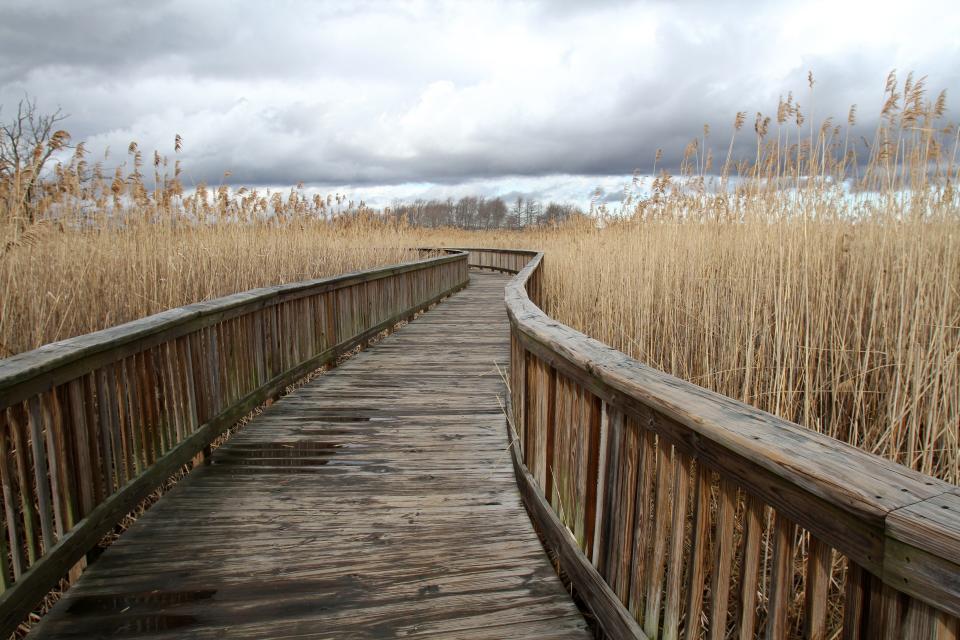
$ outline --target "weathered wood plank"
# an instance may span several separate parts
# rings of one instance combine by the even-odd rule
[[[478,275],[469,292],[449,299],[428,315],[454,320],[418,333],[419,320],[277,402],[213,453],[210,465],[197,468],[166,495],[93,564],[35,631],[46,638],[137,632],[138,636],[212,638],[227,632],[230,637],[387,637],[397,635],[467,638],[524,637],[589,638],[591,634],[549,562],[527,516],[518,491],[501,406],[506,391],[499,375],[474,376],[469,386],[462,383],[465,374],[510,358],[506,317],[499,304],[504,278]],[[409,349],[427,337],[442,346],[423,356],[438,364],[424,379],[394,373],[392,344]],[[184,460],[206,437],[204,426],[173,451],[192,443],[176,461]],[[483,326],[483,332],[462,332],[463,327]],[[399,358],[397,371],[408,366]]]
[[[231,296],[228,300],[194,306],[190,312],[173,312],[91,337],[85,336],[0,365],[0,386],[11,412],[18,407],[7,399],[26,394],[31,459],[43,556],[32,556],[14,584],[0,598],[0,634],[14,627],[31,608],[124,513],[245,413],[299,377],[339,356],[459,289],[465,284],[448,266],[466,263],[463,255],[335,279]],[[307,297],[374,280],[414,278],[423,282],[419,295],[406,300],[376,326],[362,325],[344,333],[344,340],[315,355],[298,350],[296,358],[243,396],[238,375],[236,342],[240,317],[282,304],[305,310]],[[306,344],[299,326],[313,322],[299,316],[286,331],[287,338]],[[176,405],[181,404],[185,415],[179,444],[174,446]],[[167,379],[174,368],[182,372],[182,402]],[[177,362],[165,370],[161,361],[165,349]],[[25,505],[33,503],[33,497],[24,494]],[[271,363],[280,366],[279,356]]]

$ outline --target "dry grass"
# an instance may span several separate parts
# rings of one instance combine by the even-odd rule
[[[338,198],[306,198],[298,188],[284,195],[221,188],[183,195],[177,166],[155,155],[153,186],[144,183],[139,149],[131,145],[131,174],[107,180],[99,167],[87,168],[82,150],[42,189],[40,208],[48,222],[27,226],[9,211],[0,256],[0,356],[181,305],[263,285],[306,279],[402,260],[410,255],[398,247],[469,244],[545,249],[547,313],[653,366],[957,484],[960,480],[960,251],[960,197],[956,194],[958,128],[944,124],[944,96],[927,101],[923,79],[889,80],[878,127],[870,143],[853,140],[854,108],[843,126],[809,123],[791,95],[780,102],[775,118],[756,117],[753,132],[744,129],[745,114],[736,114],[731,138],[713,155],[708,128],[689,145],[679,177],[660,172],[648,185],[638,178],[623,216],[605,217],[603,226],[582,223],[512,232],[427,231],[380,221]],[[735,161],[729,153],[737,136],[754,135],[757,155],[749,161]]]
[[[306,199],[298,188],[284,195],[220,188],[184,196],[177,167],[166,177],[167,160],[156,156],[154,186],[144,184],[139,150],[131,146],[132,173],[114,172],[111,180],[77,154],[42,191],[38,211],[44,222],[27,225],[19,212],[1,211],[3,241],[0,245],[0,357],[173,307],[263,285],[308,279],[410,258],[402,247],[474,245],[544,249],[546,310],[550,315],[657,368],[951,482],[960,483],[960,207],[956,126],[944,124],[944,96],[928,101],[923,80],[889,78],[878,128],[868,142],[853,134],[854,108],[843,126],[808,122],[792,95],[781,101],[775,117],[756,116],[752,132],[745,130],[746,114],[736,114],[731,138],[712,153],[709,129],[690,143],[678,177],[660,171],[649,183],[637,177],[625,210],[615,217],[600,208],[601,225],[579,221],[563,226],[510,231],[421,230],[376,219],[340,199]],[[729,152],[741,135],[755,136],[755,158],[737,162]],[[795,555],[802,575],[803,547]],[[836,584],[842,584],[842,565],[837,565]]]
[[[574,228],[501,235],[488,244],[528,245],[545,251],[545,310],[550,315],[654,367],[951,482],[960,482],[960,251],[960,220],[890,224],[798,220],[781,222],[623,225],[601,231]]]
[[[256,287],[317,278],[407,260],[414,255],[392,240],[378,240],[379,226],[311,224],[282,227],[263,225],[178,226],[165,224],[134,224],[121,228],[86,230],[50,224],[32,226],[30,240],[7,250],[0,258],[0,280],[4,293],[0,308],[0,357],[28,350],[49,342],[111,326],[167,309]]]

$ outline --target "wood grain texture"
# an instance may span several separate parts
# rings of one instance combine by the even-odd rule
[[[382,332],[463,287],[467,281],[465,253],[321,281],[303,283],[196,305],[197,315],[167,314],[162,321],[150,317],[122,330],[102,332],[63,343],[57,356],[40,349],[15,361],[0,361],[0,380],[18,472],[28,471],[28,481],[15,483],[8,472],[5,488],[17,494],[4,499],[4,522],[12,515],[14,528],[8,530],[14,578],[0,596],[0,636],[13,628],[64,575],[78,576],[85,553],[134,506],[183,465],[205,460],[212,440],[261,403],[280,394],[287,385],[378,336]],[[311,305],[331,303],[335,308],[325,311],[341,340],[332,343],[310,313]],[[243,323],[268,323],[270,328],[261,343],[242,345]],[[244,374],[253,370],[250,349],[260,353],[265,363],[261,377]],[[174,360],[166,373],[178,369],[178,380],[165,380],[164,357]],[[333,301],[344,288],[350,294],[341,307]],[[19,514],[11,507],[18,501],[23,505]],[[174,415],[183,412],[179,425]],[[23,395],[26,401],[10,401]]]
[[[281,637],[319,638],[420,636],[452,638],[590,638],[590,632],[550,564],[524,510],[516,484],[501,407],[506,391],[496,367],[510,358],[506,317],[500,302],[504,277],[477,273],[470,288],[340,366],[275,403],[213,453],[211,462],[184,478],[94,563],[34,632],[39,638],[134,637],[160,638]]]
[[[531,257],[507,287],[506,298],[513,339],[525,353],[631,421],[635,421],[678,452],[717,473],[722,484],[756,502],[751,510],[773,508],[780,522],[789,521],[816,540],[812,588],[801,609],[811,608],[807,630],[814,638],[825,631],[823,599],[829,582],[824,564],[835,550],[863,573],[848,591],[851,637],[860,637],[881,621],[888,632],[902,622],[902,601],[911,596],[932,607],[929,616],[960,615],[960,518],[960,491],[954,486],[784,420],[750,406],[653,369],[547,316],[536,304],[541,298],[543,253]],[[662,538],[636,540],[631,561],[634,571],[627,603],[651,636],[659,632],[660,597]],[[728,526],[723,521],[736,515],[720,496],[715,560],[711,580],[711,638],[727,635],[725,593],[729,581]],[[788,576],[785,531],[778,531],[781,576],[772,586],[778,602],[786,602],[794,588]],[[740,592],[739,636],[750,637],[757,622],[749,611],[757,604],[753,588]],[[646,537],[648,525],[663,531],[662,479],[658,480],[658,503],[649,517],[637,509],[636,532]],[[494,249],[471,249],[471,261],[514,268],[517,255],[497,256]],[[766,629],[772,638],[784,634],[786,620],[775,604]],[[759,540],[752,540],[741,556],[750,576],[756,568]],[[912,615],[914,620],[928,612],[919,605]],[[869,596],[857,584],[871,588]]]
[[[66,382],[126,355],[137,352],[235,316],[282,302],[340,289],[355,284],[381,279],[422,269],[426,265],[454,264],[463,260],[463,256],[455,254],[436,258],[431,258],[327,278],[260,288],[170,310],[114,327],[53,343],[0,361],[0,394],[5,408],[38,392]]]

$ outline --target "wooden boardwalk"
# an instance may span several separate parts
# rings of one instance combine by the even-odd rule
[[[503,302],[504,276],[472,272],[469,287],[378,344],[274,404],[214,453],[211,463],[182,480],[96,561],[30,635],[42,638],[148,637],[153,638],[366,638],[417,637],[470,638],[588,638],[592,634],[555,574],[521,504],[509,453],[502,409],[506,389],[495,363],[504,368],[509,360],[509,329]]]

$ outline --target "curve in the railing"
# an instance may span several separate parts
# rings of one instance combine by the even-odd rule
[[[957,638],[960,628],[960,498],[959,488],[646,366],[609,347],[548,317],[540,308],[543,253],[470,248],[469,264],[517,273],[504,294],[511,323],[511,438],[518,480],[529,511],[566,572],[608,636],[618,638],[658,637],[721,638],[734,626],[738,637],[784,638],[792,628],[817,639],[841,625],[844,638]]]
[[[6,637],[66,574],[80,571],[86,553],[138,503],[178,469],[206,451],[213,440],[242,417],[294,381],[468,284],[467,255],[453,254],[319,280],[258,289],[165,312],[113,328],[59,342],[0,361],[0,478],[3,492],[0,539],[0,636]]]

